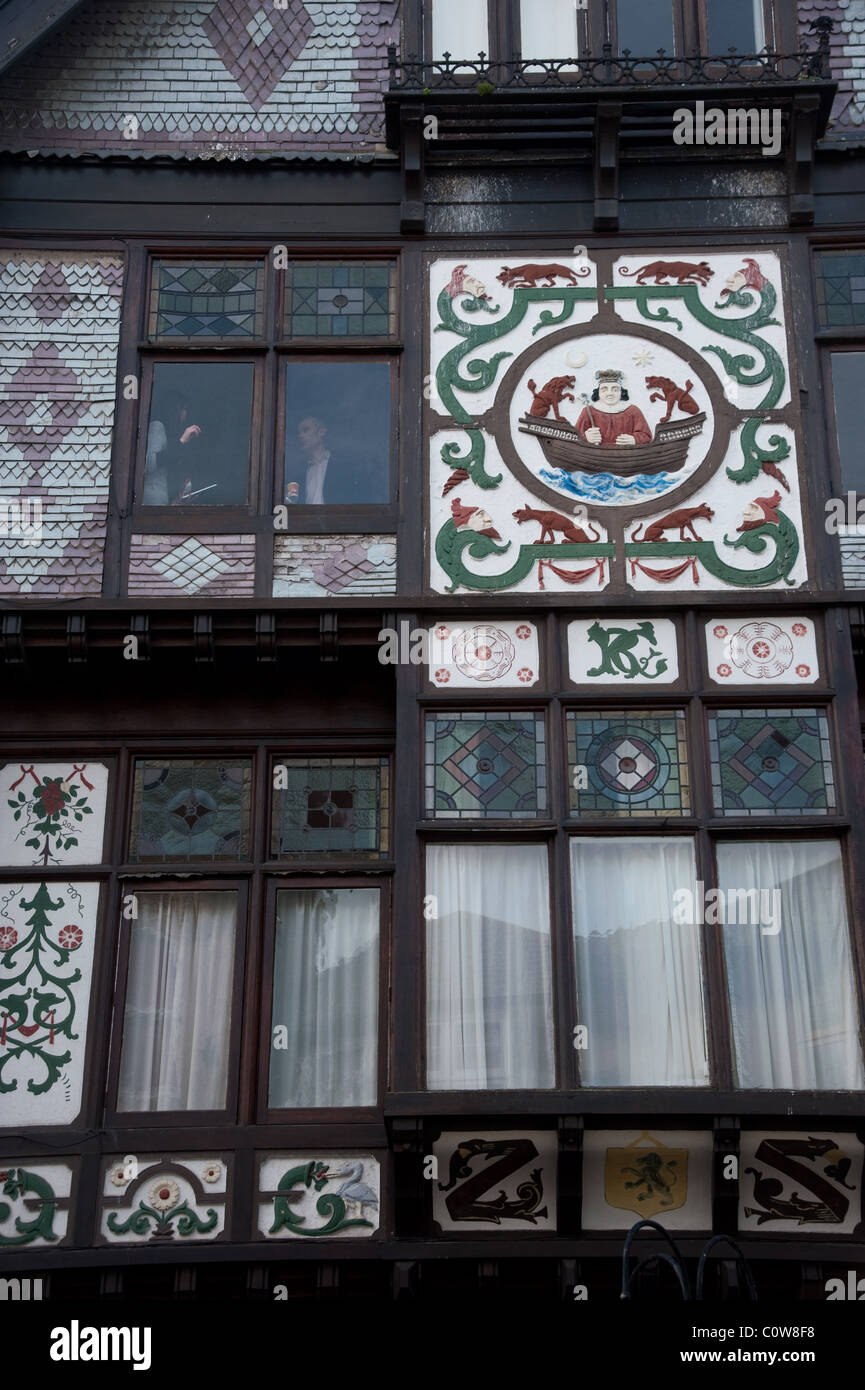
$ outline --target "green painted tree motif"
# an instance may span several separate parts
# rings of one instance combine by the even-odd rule
[[[22,768],[22,776],[9,790],[16,790],[28,774],[36,784],[34,790],[19,790],[16,798],[7,800],[15,821],[19,822],[23,816],[26,830],[34,833],[25,842],[27,846],[34,849],[45,866],[53,856],[56,863],[58,855],[79,844],[74,822],[83,823],[84,815],[92,815],[92,808],[87,805],[88,795],[82,794],[78,784],[62,777],[44,777],[40,783],[31,765],[29,769]],[[93,791],[92,786],[82,777],[82,781]],[[54,852],[52,857],[52,839]]]
[[[175,1234],[172,1223],[177,1222],[177,1235],[184,1238],[194,1233],[204,1234],[213,1230],[218,1220],[218,1213],[211,1207],[206,1212],[207,1219],[202,1219],[194,1209],[190,1208],[185,1200],[169,1210],[156,1210],[141,1200],[136,1209],[123,1222],[118,1218],[118,1214],[112,1211],[107,1218],[108,1229],[114,1234],[121,1235],[130,1232],[137,1236],[146,1235],[153,1224],[153,1238],[173,1239]]]
[[[80,969],[61,974],[72,952],[80,947],[83,937],[82,927],[70,923],[63,926],[54,941],[49,935],[52,915],[65,907],[65,898],[52,899],[45,882],[39,884],[32,898],[20,900],[19,906],[32,914],[25,924],[31,929],[20,943],[14,927],[0,927],[0,968],[11,973],[0,984],[0,1094],[18,1089],[18,1079],[6,1080],[6,1072],[13,1062],[28,1054],[40,1063],[43,1074],[41,1078],[30,1077],[26,1088],[33,1094],[44,1094],[57,1082],[63,1067],[72,1058],[69,1049],[58,1053],[59,1040],[77,1040],[78,1034],[72,1031],[76,1003],[72,987],[82,978]]]
[[[299,1235],[313,1237],[329,1235],[353,1227],[372,1227],[372,1222],[362,1218],[346,1219],[346,1202],[335,1193],[325,1193],[316,1200],[316,1211],[320,1216],[328,1218],[324,1225],[316,1228],[306,1227],[306,1218],[298,1214],[292,1207],[303,1194],[297,1190],[302,1185],[320,1192],[331,1179],[328,1175],[328,1166],[319,1160],[312,1160],[296,1166],[284,1174],[278,1185],[277,1194],[274,1199],[274,1221],[267,1234],[274,1234],[284,1227]]]
[[[52,1188],[45,1178],[21,1168],[15,1168],[0,1172],[0,1179],[3,1183],[3,1195],[16,1199],[23,1198],[25,1193],[34,1195],[28,1200],[39,1202],[38,1214],[31,1220],[23,1220],[20,1216],[15,1219],[16,1236],[8,1236],[0,1232],[0,1246],[18,1246],[28,1244],[39,1239],[54,1241],[58,1238],[52,1227],[56,1210],[56,1197]],[[0,1202],[0,1225],[6,1222],[11,1214],[9,1203]]]

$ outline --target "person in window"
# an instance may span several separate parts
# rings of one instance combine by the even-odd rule
[[[189,501],[208,500],[206,492],[196,494],[197,489],[206,487],[207,480],[202,481],[206,463],[193,447],[202,434],[200,425],[188,423],[189,403],[188,398],[177,392],[166,392],[159,407],[155,406],[148,433],[143,500],[144,505],[173,505]]]
[[[591,404],[586,404],[575,425],[588,443],[598,445],[634,446],[649,443],[652,438],[651,431],[640,409],[634,405],[622,406],[628,399],[623,373],[614,369],[602,369],[595,374],[597,384],[591,396]]]
[[[356,471],[333,457],[326,444],[327,426],[316,416],[310,415],[302,418],[298,425],[298,442],[306,461],[305,471],[301,480],[289,481],[286,486],[286,500],[290,502],[301,501],[308,505],[324,505],[357,501],[367,501],[366,497],[356,495],[359,481]]]

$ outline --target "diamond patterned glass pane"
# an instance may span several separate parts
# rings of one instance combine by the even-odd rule
[[[633,816],[660,817],[690,814],[691,805],[684,712],[609,709],[568,714],[567,725],[570,811],[577,816]]]
[[[824,252],[817,255],[816,295],[819,321],[822,327],[828,327],[865,324],[865,250],[858,252]]]
[[[261,262],[178,262],[156,261],[153,268],[149,333],[151,338],[255,338],[262,334],[263,275]]]
[[[249,858],[251,760],[240,759],[224,762],[214,759],[187,759],[137,760],[135,768],[132,819],[128,858],[130,862],[213,860],[236,860]]]
[[[709,715],[709,742],[714,812],[734,816],[809,815],[835,813],[836,803],[828,724],[825,713],[815,709],[743,709],[718,711]]]
[[[547,800],[544,717],[540,712],[512,713],[467,711],[462,713],[429,712],[426,717],[425,807],[427,816],[439,819],[519,819],[546,814]]]
[[[279,760],[274,769],[272,853],[275,858],[298,859],[322,855],[369,859],[386,859],[390,854],[389,759],[383,758],[320,758]]]
[[[296,262],[290,264],[286,272],[285,309],[285,337],[347,338],[354,337],[390,337],[396,334],[396,298],[395,263],[369,262]]]

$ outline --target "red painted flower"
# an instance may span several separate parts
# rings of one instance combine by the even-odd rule
[[[524,667],[519,670],[517,674],[520,681],[526,683],[530,682],[533,678],[534,672],[529,668]]]
[[[42,814],[47,817],[56,816],[62,809],[65,803],[61,787],[60,778],[40,785],[35,792],[35,798],[41,802]]]
[[[450,635],[450,629],[443,625],[439,625],[434,632],[436,639],[443,641],[447,639]]]
[[[731,667],[725,663],[717,666],[717,674],[722,677],[729,677],[731,673]]]
[[[13,927],[2,927],[0,930],[0,950],[7,950],[14,946],[18,940],[18,933]]]
[[[531,629],[527,624],[522,623],[516,627],[516,637],[522,640],[528,639],[531,635]]]
[[[435,672],[435,677],[436,681],[443,684],[448,682],[450,679],[450,672],[445,669],[440,669]]]
[[[810,667],[804,663],[796,666],[796,674],[801,678],[807,678],[810,674]]]
[[[80,946],[83,939],[83,932],[78,925],[68,924],[61,928],[58,938],[59,945],[65,949],[71,950],[76,949]]]
[[[805,624],[797,622],[792,625],[792,630],[793,634],[800,637],[805,636],[807,630]]]
[[[771,655],[772,650],[769,644],[763,641],[755,641],[752,645],[751,650],[753,657],[760,659],[768,659]]]
[[[713,633],[716,638],[720,640],[726,638],[728,634],[728,630],[722,625],[718,625],[713,628]]]

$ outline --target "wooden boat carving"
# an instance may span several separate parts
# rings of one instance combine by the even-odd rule
[[[658,425],[653,440],[647,444],[622,447],[588,444],[577,429],[563,421],[544,420],[525,415],[519,421],[519,430],[536,437],[549,464],[566,472],[607,473],[623,476],[647,475],[679,471],[685,463],[691,438],[701,433],[706,420],[705,412],[687,418]]]

